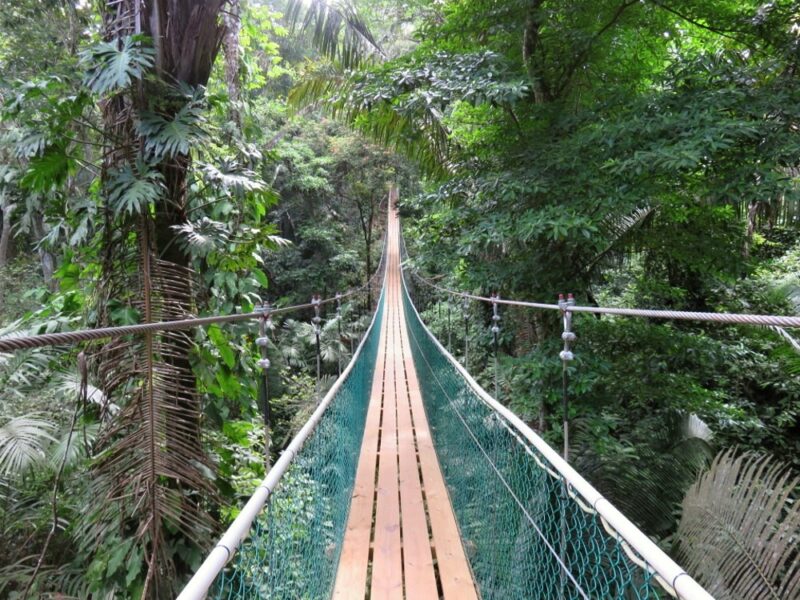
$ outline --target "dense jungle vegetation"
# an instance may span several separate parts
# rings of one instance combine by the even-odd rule
[[[378,264],[389,189],[398,185],[410,268],[450,288],[544,302],[570,291],[580,304],[800,316],[800,4],[794,0],[137,0],[16,0],[0,14],[0,337],[248,311],[264,300],[283,307],[363,285]],[[81,385],[79,348],[61,347],[0,355],[0,597],[165,598],[174,596],[264,474],[265,440],[257,387],[255,327],[242,323],[84,346],[89,384]],[[797,331],[577,315],[575,359],[569,368],[571,463],[641,528],[722,598],[793,598],[800,588],[798,473],[800,469],[800,338]],[[557,448],[561,443],[561,326],[556,315],[521,309],[503,310],[496,372],[488,307],[461,303],[419,286],[416,290],[428,324],[460,356],[468,335],[470,370],[505,402]],[[335,377],[369,322],[370,306],[364,299],[345,303],[340,320],[327,308],[321,338],[323,382],[317,384],[312,310],[275,320],[271,335],[272,458],[278,455]],[[737,574],[746,568],[763,574],[746,592]],[[156,432],[144,425],[156,409],[170,416]]]

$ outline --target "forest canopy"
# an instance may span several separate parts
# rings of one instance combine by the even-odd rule
[[[268,433],[253,328],[240,324],[0,355],[0,597],[167,598],[177,593],[350,358],[371,317],[390,191],[398,189],[409,270],[457,291],[552,303],[563,292],[585,305],[800,316],[800,3],[791,0],[279,0],[17,0],[0,14],[0,338],[124,325],[290,306],[369,285],[373,294],[326,313],[318,335],[309,309],[271,322]],[[730,569],[779,544],[768,530],[703,562],[703,546],[723,529],[699,516],[702,506],[724,507],[748,523],[797,522],[800,454],[800,337],[796,330],[575,315],[575,360],[568,366],[568,413],[564,415],[559,315],[519,308],[504,309],[495,345],[490,308],[418,287],[416,301],[431,330],[463,361],[469,347],[469,372],[556,448],[563,444],[562,419],[570,420],[569,460],[598,490],[721,598],[742,598],[745,583],[767,598],[800,583],[797,552],[785,547],[763,582],[740,582]],[[746,490],[776,489],[786,487],[771,516],[753,507],[764,499]],[[725,469],[734,474],[722,488],[713,475]]]

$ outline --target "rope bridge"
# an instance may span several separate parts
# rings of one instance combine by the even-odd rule
[[[315,331],[319,340],[321,306],[336,304],[338,318],[341,300],[372,293],[372,283],[384,273],[384,282],[373,319],[350,363],[183,590],[179,598],[348,599],[579,599],[711,599],[710,595],[592,487],[522,421],[483,389],[427,328],[416,309],[401,261],[401,237],[397,215],[391,209],[381,267],[363,287],[325,299],[315,296],[311,303],[280,308],[258,307],[254,312],[68,332],[0,337],[0,354],[154,332],[194,329],[206,325],[259,320],[262,332],[270,317],[313,308]],[[711,313],[577,306],[571,297],[547,304],[478,296],[445,288],[415,273],[407,273],[447,297],[492,304],[496,355],[500,305],[511,305],[560,312],[564,323],[562,362],[572,361],[572,314],[580,312],[645,318],[676,319],[770,327],[799,350],[800,344],[785,328],[800,328],[800,317]],[[263,382],[269,363],[262,346]],[[565,409],[564,435],[566,456],[568,425]]]
[[[307,599],[328,598],[496,598],[509,599],[599,598],[652,599],[673,597],[707,599],[712,597],[606,500],[518,418],[486,393],[426,328],[414,306],[401,273],[398,218],[390,211],[386,279],[373,323],[350,364],[180,595],[179,599],[221,598]]]

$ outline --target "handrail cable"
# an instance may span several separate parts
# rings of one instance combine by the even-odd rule
[[[574,313],[582,312],[586,313],[651,318],[671,320],[684,320],[736,324],[745,324],[763,326],[800,328],[800,317],[767,315],[681,311],[649,309],[618,308],[571,305],[567,310]],[[448,294],[490,304],[496,303],[506,305],[547,310],[564,310],[561,306],[554,304],[532,302],[500,298],[491,298],[454,290],[441,286],[422,276],[415,271],[411,271],[412,275],[421,282],[428,286]]]
[[[0,353],[16,352],[20,350],[63,345],[143,333],[191,329],[207,325],[238,322],[257,319],[263,317],[263,312],[257,310],[249,313],[210,316],[123,326],[118,326],[45,334],[12,336],[0,339]],[[331,304],[367,291],[369,287],[380,274],[384,263],[383,254],[377,270],[366,283],[345,293],[320,300],[319,305]],[[310,302],[302,304],[270,309],[269,313],[273,316],[285,314],[316,307],[316,303]]]

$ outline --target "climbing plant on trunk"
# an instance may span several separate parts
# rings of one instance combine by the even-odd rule
[[[84,53],[85,83],[100,99],[104,128],[104,159],[101,176],[105,218],[103,273],[99,306],[101,320],[108,322],[111,308],[124,304],[136,310],[142,323],[185,317],[193,312],[191,256],[185,245],[177,242],[177,228],[187,223],[188,177],[193,146],[204,137],[205,89],[225,31],[221,16],[225,0],[198,2],[190,0],[144,1],[108,1],[103,12],[104,41]],[[142,597],[160,598],[174,595],[190,556],[174,547],[203,547],[215,527],[206,507],[212,487],[201,441],[201,407],[190,362],[192,340],[185,333],[168,332],[109,343],[97,356],[97,370],[107,394],[123,398],[124,409],[99,440],[93,485],[96,497],[105,499],[86,516],[90,524],[84,542],[98,553],[117,535],[138,540],[130,552],[144,559],[148,569],[142,578]]]

